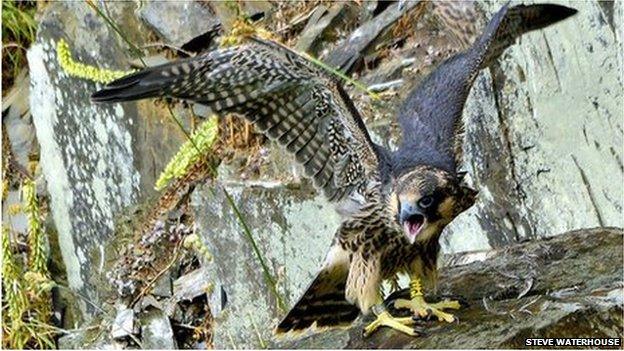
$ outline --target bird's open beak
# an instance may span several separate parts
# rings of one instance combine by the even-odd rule
[[[399,217],[399,221],[410,244],[413,244],[420,233],[422,233],[427,223],[425,215],[419,210],[416,206],[408,204],[402,204]]]

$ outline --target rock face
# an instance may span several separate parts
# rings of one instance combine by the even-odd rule
[[[479,248],[498,247],[525,239],[552,235],[574,229],[597,226],[623,226],[622,209],[624,195],[620,180],[624,174],[622,159],[623,130],[622,125],[623,93],[621,48],[623,37],[613,29],[622,27],[622,3],[612,3],[602,6],[595,2],[562,3],[578,9],[579,13],[573,17],[544,30],[525,35],[505,53],[497,66],[481,73],[471,93],[464,116],[466,121],[465,168],[473,177],[475,187],[481,192],[476,206],[454,222],[446,232],[443,241],[448,252]],[[488,9],[493,12],[499,9],[500,4],[491,4]]]
[[[208,7],[203,5],[199,2],[191,1],[149,1],[142,6],[139,10],[139,16],[164,39],[168,43],[180,47],[197,37],[213,30],[220,24],[215,15]]]
[[[272,187],[235,185],[225,186],[244,216],[268,270],[275,282],[276,295],[273,291],[273,284],[266,278],[252,245],[227,201],[222,189],[213,190],[207,185],[193,194],[193,202],[198,223],[198,230],[214,257],[213,261],[207,265],[209,277],[215,281],[211,309],[215,318],[214,339],[214,348],[253,348],[264,347],[272,334],[272,328],[284,314],[286,308],[296,302],[300,293],[313,278],[331,241],[335,229],[339,223],[338,216],[331,205],[316,197],[308,185],[298,189],[289,189],[281,185]],[[313,220],[301,221],[302,217]]]
[[[323,32],[329,29],[339,18],[345,7],[344,3],[337,2],[328,9],[327,7],[320,5],[315,8],[307,22],[306,27],[303,29],[302,34],[299,38],[295,47],[296,50],[302,52],[316,52],[314,47],[317,40],[322,36]]]
[[[174,334],[169,320],[165,314],[161,311],[156,309],[146,311],[141,319],[142,329],[142,345],[144,349],[177,349]]]
[[[78,61],[102,67],[122,67],[126,59],[125,48],[113,31],[86,3],[57,2],[48,6],[40,22],[36,41],[28,52],[29,67],[31,75],[30,107],[41,152],[41,166],[47,182],[51,203],[51,211],[59,236],[60,245],[70,287],[92,301],[97,302],[99,294],[94,286],[93,277],[102,273],[103,259],[107,241],[113,230],[115,216],[125,207],[135,203],[143,196],[153,193],[154,179],[167,160],[161,156],[173,154],[182,137],[181,133],[167,132],[175,129],[168,123],[161,122],[152,114],[149,122],[138,115],[149,116],[152,104],[141,110],[135,103],[96,106],[90,102],[89,95],[99,88],[95,83],[69,77],[63,72],[56,58],[56,44],[60,38],[65,38]],[[134,28],[134,33],[140,30],[138,19],[124,15],[130,13],[133,5],[128,2],[109,5],[112,16],[119,19],[121,28]],[[94,311],[90,304],[78,299],[86,318],[90,317]]]
[[[114,212],[136,201],[139,190],[139,176],[134,165],[130,120],[126,118],[124,108],[119,105],[96,108],[89,102],[89,93],[96,88],[94,84],[69,78],[63,73],[57,61],[55,51],[56,41],[85,25],[92,28],[84,34],[83,42],[100,42],[91,48],[102,63],[122,60],[122,50],[110,51],[117,46],[112,40],[113,36],[104,23],[96,21],[85,4],[56,3],[52,5],[40,25],[37,42],[29,51],[28,56],[31,75],[31,107],[38,140],[41,146],[41,166],[48,182],[52,213],[58,231],[70,287],[91,298],[96,298],[94,290],[88,279],[98,267],[89,260],[92,250],[104,249],[102,245],[112,230]],[[68,23],[63,28],[59,28],[59,23]],[[63,18],[74,11],[75,15]]]
[[[456,254],[446,258],[453,266],[443,268],[440,275],[439,296],[460,296],[464,306],[456,312],[459,323],[447,324],[436,321],[422,322],[424,336],[410,337],[388,329],[380,329],[367,339],[361,338],[362,327],[373,319],[359,318],[350,329],[328,331],[296,340],[283,340],[270,345],[276,348],[314,349],[319,348],[366,348],[445,349],[524,348],[526,338],[541,337],[564,337],[620,338],[624,337],[621,327],[624,304],[623,275],[623,230],[614,228],[598,228],[567,233],[556,237],[513,246],[505,249],[476,253]]]
[[[13,89],[3,98],[2,104],[4,129],[11,144],[11,151],[16,163],[25,169],[28,169],[29,154],[33,151],[35,144],[36,146],[35,136],[29,102],[29,78],[25,71],[15,81]]]

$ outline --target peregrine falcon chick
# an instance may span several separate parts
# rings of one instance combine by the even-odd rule
[[[349,324],[361,313],[374,313],[378,318],[365,329],[367,335],[380,326],[388,326],[411,335],[415,334],[412,318],[394,318],[384,308],[381,287],[383,281],[403,271],[411,277],[411,298],[397,301],[395,306],[411,309],[416,317],[432,313],[440,319],[450,322],[455,318],[442,309],[460,307],[454,300],[430,304],[423,300],[422,283],[430,286],[435,283],[439,238],[445,226],[474,203],[476,192],[464,185],[457,167],[461,160],[462,112],[471,87],[478,73],[492,62],[522,34],[551,25],[575,14],[576,10],[558,5],[538,4],[510,7],[505,5],[493,17],[471,47],[445,61],[411,92],[397,114],[402,133],[402,143],[395,151],[373,143],[359,113],[338,79],[295,52],[279,44],[252,37],[243,45],[209,52],[196,57],[142,70],[113,82],[91,96],[94,102],[115,102],[167,96],[205,104],[216,114],[235,113],[254,123],[258,129],[292,153],[314,183],[337,207],[343,218],[321,269],[304,294],[276,328],[279,333],[306,329],[313,326],[324,327]]]

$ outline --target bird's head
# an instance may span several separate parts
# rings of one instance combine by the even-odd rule
[[[395,214],[397,223],[401,228],[410,244],[419,241],[423,242],[439,236],[446,225],[451,222],[454,218],[474,204],[477,192],[463,185],[462,176],[455,176],[445,171],[430,166],[420,166],[398,177],[395,181],[391,207]]]

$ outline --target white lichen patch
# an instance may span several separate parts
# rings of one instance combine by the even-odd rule
[[[69,77],[63,73],[56,59],[54,41],[40,39],[29,51],[28,56],[31,73],[31,107],[38,140],[41,147],[41,164],[51,198],[51,210],[60,238],[61,251],[67,270],[69,284],[72,289],[78,290],[90,296],[96,296],[88,282],[97,268],[91,267],[90,256],[114,231],[114,218],[123,208],[136,202],[139,190],[140,177],[134,165],[133,142],[126,116],[121,106],[95,106],[89,100],[89,95],[95,89],[92,83]]]
[[[42,44],[34,44],[27,54],[31,76],[38,78],[31,80],[30,105],[37,136],[41,149],[40,164],[46,177],[52,205],[51,210],[59,236],[59,241],[64,262],[66,267],[69,286],[74,289],[81,289],[84,284],[80,272],[80,263],[77,254],[82,248],[74,246],[73,231],[70,214],[70,210],[73,205],[73,197],[69,190],[71,186],[61,149],[55,141],[54,126],[58,121],[56,113],[57,108],[55,95],[49,93],[55,91],[44,63],[44,59],[49,57],[50,53],[45,51]]]

